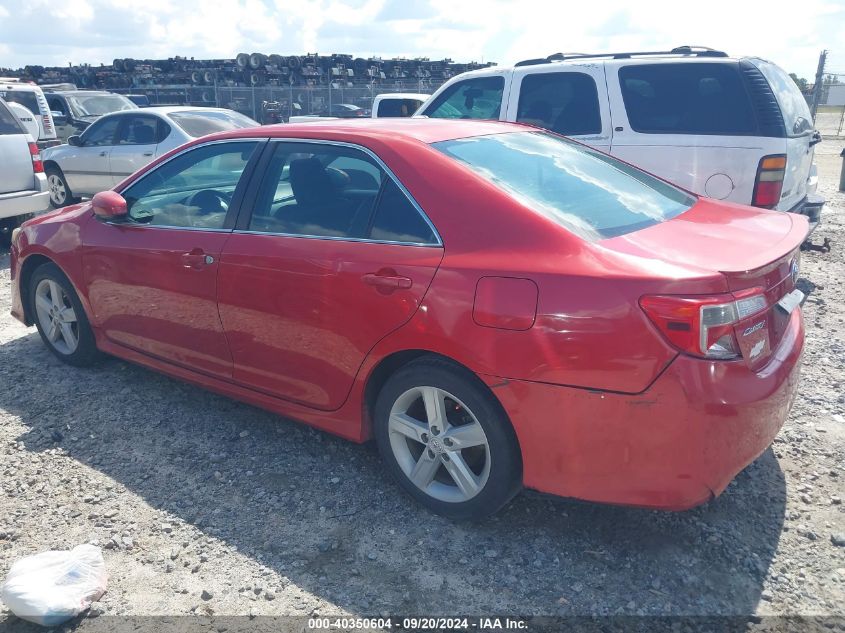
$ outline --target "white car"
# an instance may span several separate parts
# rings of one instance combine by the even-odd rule
[[[376,96],[373,101],[371,115],[372,118],[384,118],[407,117],[412,116],[431,95],[420,93],[384,93]]]
[[[814,129],[808,105],[793,80],[776,64],[757,58],[736,58],[712,49],[684,46],[668,51],[593,55],[563,54],[521,62],[512,67],[491,67],[458,75],[442,85],[416,114],[433,118],[491,119],[529,123],[566,135],[623,159],[694,192],[712,198],[808,215],[812,229],[817,225],[824,199],[816,194],[817,174],[813,160],[814,146],[822,138]]]
[[[43,154],[44,165],[50,190],[50,201],[54,208],[77,202],[81,196],[88,196],[113,187],[128,176],[158,157],[194,138],[221,131],[258,126],[257,122],[237,112],[228,109],[181,106],[167,106],[122,111],[102,116],[89,126],[81,135],[69,137],[67,144],[45,150]]]
[[[49,206],[47,182],[38,148],[33,139],[23,128],[3,99],[0,98],[0,167],[0,233],[4,241],[19,224],[31,214],[46,210]]]

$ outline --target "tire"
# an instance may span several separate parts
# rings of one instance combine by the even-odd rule
[[[480,520],[497,512],[517,494],[521,487],[521,455],[513,428],[501,407],[478,379],[467,371],[445,360],[424,357],[403,367],[387,380],[375,402],[374,432],[377,444],[388,471],[408,494],[430,510],[454,520]],[[438,408],[448,421],[443,423],[443,415],[433,415],[433,422],[428,422],[428,410],[433,408],[426,402],[439,402]]]
[[[50,194],[50,203],[53,208],[57,208],[77,203],[80,199],[74,196],[60,168],[51,166],[46,168],[46,172]]]
[[[52,353],[63,362],[78,367],[90,366],[97,361],[100,355],[85,311],[70,281],[54,263],[45,263],[37,268],[30,279],[27,296],[30,312],[43,342]],[[57,308],[61,311],[57,319],[50,318]],[[54,312],[48,313],[48,307]]]

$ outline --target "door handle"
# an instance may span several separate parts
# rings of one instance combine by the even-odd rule
[[[153,156],[153,152],[144,152],[143,155],[144,156],[148,157]]]
[[[107,154],[107,152],[105,151],[101,151],[99,155],[102,157],[106,156]]]
[[[200,248],[196,248],[191,251],[181,255],[181,260],[184,267],[187,268],[200,269],[207,265],[213,264],[215,260],[213,256],[205,254]]]
[[[412,281],[410,278],[393,274],[367,273],[362,278],[365,284],[378,288],[393,289],[410,289],[412,286]]]

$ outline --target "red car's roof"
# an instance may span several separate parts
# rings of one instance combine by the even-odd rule
[[[432,143],[452,139],[534,129],[528,126],[496,121],[462,120],[414,118],[391,118],[387,119],[345,119],[281,124],[241,129],[216,135],[217,138],[233,138],[261,136],[285,138],[289,137],[302,138],[322,138],[336,140],[347,140],[378,137],[383,138],[399,136],[414,139],[426,143]]]

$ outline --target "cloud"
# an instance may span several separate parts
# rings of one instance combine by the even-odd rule
[[[178,55],[201,58],[233,58],[238,52],[292,53],[346,53],[363,56],[449,57],[459,61],[495,61],[506,64],[555,52],[664,49],[683,44],[705,44],[736,54],[766,57],[803,76],[812,78],[820,49],[838,46],[845,24],[845,4],[832,0],[802,0],[800,20],[780,10],[761,10],[757,4],[723,0],[697,4],[643,0],[634,9],[628,0],[605,0],[601,3],[564,3],[557,0],[351,0],[129,0],[31,0],[23,4],[15,0],[0,0],[0,63],[14,68],[28,64],[109,63],[116,57],[165,58]]]

